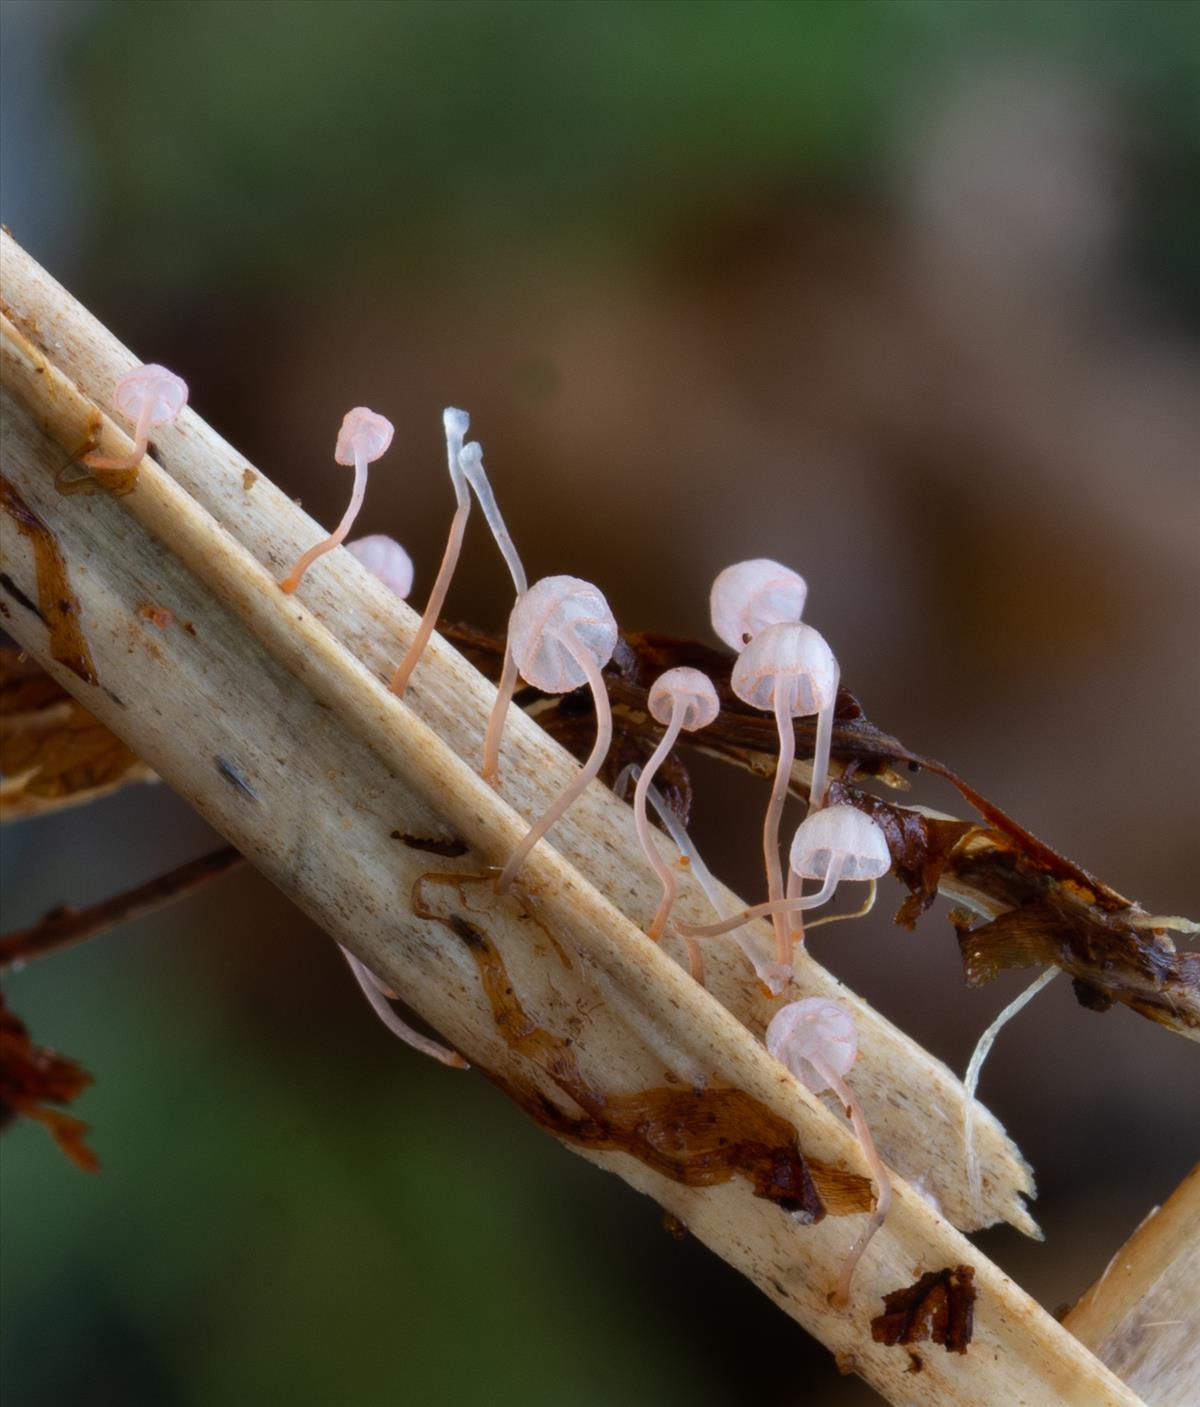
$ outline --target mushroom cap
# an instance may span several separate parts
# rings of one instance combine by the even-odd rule
[[[383,534],[371,534],[347,543],[346,548],[362,565],[402,599],[406,598],[412,589],[414,574],[413,562],[406,550],[395,539]]]
[[[549,693],[564,693],[586,684],[587,675],[564,641],[569,630],[577,646],[591,655],[600,669],[610,661],[618,639],[618,626],[599,588],[574,576],[562,575],[540,579],[516,601],[509,619],[509,645],[521,676],[534,687]]]
[[[838,673],[836,661],[826,641],[815,629],[799,621],[771,625],[760,631],[742,651],[732,669],[731,687],[738,698],[752,707],[765,711],[774,710],[776,691],[781,687],[787,689],[790,716],[797,717],[818,713],[832,704],[836,696]]]
[[[738,653],[762,630],[771,625],[801,620],[807,596],[807,583],[798,573],[770,559],[751,559],[725,568],[716,578],[710,591],[710,611],[714,632],[728,646]]]
[[[394,433],[394,425],[384,417],[362,406],[354,408],[345,415],[337,437],[334,454],[335,462],[347,466],[354,466],[356,450],[362,453],[367,463],[373,462],[382,456],[391,444]]]
[[[799,877],[825,880],[835,855],[841,858],[840,880],[865,881],[878,878],[887,873],[892,862],[884,831],[872,818],[854,806],[839,803],[810,813],[796,830],[790,853],[790,867]]]
[[[666,671],[656,679],[649,692],[648,707],[653,718],[662,725],[670,723],[677,699],[687,700],[681,727],[685,730],[693,731],[706,727],[716,719],[720,711],[719,699],[715,688],[708,676],[696,669],[688,667],[678,667]]]
[[[781,1007],[769,1023],[765,1036],[767,1050],[813,1093],[820,1094],[830,1085],[812,1062],[816,1060],[844,1079],[857,1059],[857,1034],[852,1015],[843,1005],[825,998],[807,998]]]
[[[174,419],[188,402],[188,386],[181,378],[159,364],[147,364],[136,367],[118,380],[113,392],[113,405],[122,416],[136,422],[149,407],[147,425],[153,427]]]

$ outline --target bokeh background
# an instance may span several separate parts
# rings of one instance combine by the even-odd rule
[[[438,414],[446,402],[469,407],[508,520],[534,575],[566,570],[601,582],[623,624],[707,637],[706,587],[719,567],[745,556],[777,556],[809,578],[811,611],[871,715],[914,747],[943,758],[1037,832],[1155,912],[1195,912],[1200,414],[1200,8],[1185,0],[1019,3],[847,0],[794,3],[267,0],[78,3],[3,0],[1,216],[23,243],[138,351],[185,374],[196,408],[325,523],[341,513],[345,481],[328,471],[335,428],[349,404],[377,406],[398,424],[397,445],[372,483],[363,530],[394,532],[416,558],[418,600],[430,586],[451,508]],[[11,1407],[293,1405],[870,1403],[875,1397],[701,1246],[663,1234],[655,1208],[530,1128],[485,1082],[421,1062],[375,1024],[328,940],[252,872],[239,872],[175,909],[21,972],[9,995],[37,1037],[83,1060],[98,1080],[81,1104],[105,1168],[87,1178],[28,1125],[2,1142],[3,1391]],[[1001,1037],[982,1089],[1038,1170],[1044,1246],[995,1229],[979,1243],[1051,1309],[1073,1299],[1200,1154],[1197,1048],[1125,1011],[1084,1012],[1059,980]],[[82,811],[22,825],[4,835],[4,927],[111,893],[215,846],[215,839],[167,788],[141,787]],[[955,1069],[1024,975],[968,992],[941,905],[913,935],[888,923],[889,893],[873,919],[813,941],[828,965]],[[695,833],[722,875],[753,891],[761,786],[699,767]],[[475,526],[451,609],[479,626],[499,627],[509,605],[497,556]]]

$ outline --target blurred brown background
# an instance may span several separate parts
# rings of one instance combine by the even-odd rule
[[[197,409],[326,524],[341,514],[345,481],[328,470],[339,416],[364,402],[397,422],[397,444],[373,479],[361,530],[393,532],[413,553],[421,602],[440,556],[452,501],[439,437],[442,405],[466,405],[530,576],[566,570],[602,584],[622,624],[707,637],[707,586],[719,567],[745,556],[777,556],[809,579],[810,611],[872,717],[915,748],[941,757],[1040,835],[1157,913],[1196,913],[1197,647],[1200,419],[1200,9],[1188,3],[474,3],[177,0],[161,4],[4,0],[2,216],[17,237],[139,353],[185,374]],[[867,1403],[875,1398],[702,1247],[663,1235],[655,1209],[530,1129],[484,1082],[420,1062],[374,1023],[329,941],[252,873],[240,873],[176,909],[19,974],[9,995],[38,1037],[83,1060],[98,1080],[83,1102],[105,1170],[85,1179],[31,1126],[3,1140],[3,1386],[13,1407],[101,1404],[586,1404]],[[1045,1246],[994,1230],[979,1243],[1049,1308],[1073,1299],[1200,1154],[1196,1047],[1125,1011],[1086,1013],[1059,980],[1001,1037],[981,1089],[1037,1168]],[[4,927],[118,890],[216,844],[164,787],[142,789],[4,834]],[[831,968],[955,1069],[1025,975],[968,992],[942,905],[913,934],[891,927],[887,901],[871,919],[813,941]],[[722,876],[754,892],[761,786],[698,766],[695,835]],[[450,605],[466,621],[498,628],[510,605],[498,557],[475,524]],[[919,799],[953,810],[957,798],[931,785]]]

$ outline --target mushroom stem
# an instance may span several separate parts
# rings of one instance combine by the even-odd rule
[[[139,413],[134,432],[134,447],[129,455],[113,457],[93,452],[82,456],[81,462],[92,469],[128,470],[137,466],[145,456],[148,448],[151,411],[151,406],[148,402]]]
[[[470,509],[470,498],[464,483],[453,519],[444,555],[432,591],[412,642],[396,669],[390,684],[390,690],[402,699],[412,673],[433,632],[442,609],[461,550]]]
[[[676,887],[673,869],[666,863],[652,839],[647,814],[647,796],[651,782],[678,739],[688,708],[688,699],[677,696],[674,703],[670,720],[661,740],[642,769],[635,788],[634,803],[635,827],[644,852],[662,885],[662,898],[648,930],[648,936],[656,942],[660,939],[675,898]]]
[[[299,557],[288,575],[280,584],[280,589],[289,595],[296,590],[309,567],[320,557],[331,551],[345,539],[361,508],[365,495],[368,471],[368,461],[362,448],[356,446],[354,453],[354,480],[351,499],[339,524],[329,536],[311,547]]]
[[[415,1031],[399,1018],[384,995],[374,974],[355,956],[339,944],[339,948],[372,1008],[389,1031],[411,1047],[449,1067],[464,1069],[469,1068],[468,1062],[458,1053]]]
[[[809,814],[823,806],[827,786],[832,737],[832,730],[837,701],[840,672],[835,663],[831,700],[827,707],[819,712],[812,768],[809,801]]]
[[[803,944],[805,936],[805,923],[802,910],[796,910],[789,916],[789,940],[792,947],[798,944]],[[789,869],[786,892],[787,899],[798,899],[803,897],[803,877]]]
[[[599,771],[611,744],[612,736],[612,715],[602,671],[592,654],[578,643],[572,627],[563,632],[563,642],[573,658],[585,673],[593,695],[597,721],[597,738],[591,754],[580,772],[529,830],[512,854],[497,880],[496,891],[502,894],[508,892],[534,845],[567,810]]]
[[[808,932],[827,924],[835,922],[857,919],[867,916],[872,910],[876,901],[878,884],[876,879],[870,879],[867,885],[867,896],[859,908],[842,913],[831,914],[806,922],[805,926]]]
[[[771,900],[746,908],[719,923],[704,926],[678,925],[679,931],[684,937],[705,938],[721,936],[734,930],[757,918],[783,915],[818,907],[829,899],[836,888],[840,871],[832,867],[818,893],[800,898]],[[790,952],[781,960],[790,964]]]
[[[1057,974],[1059,968],[1049,967],[1004,1008],[980,1036],[969,1062],[964,1078],[965,1099],[963,1105],[963,1135],[967,1180],[973,1206],[979,1207],[981,1195],[981,1180],[978,1153],[974,1136],[976,1093],[983,1065],[1001,1029],[1023,1009]]]
[[[763,848],[770,902],[784,900],[783,874],[779,851],[779,833],[783,809],[788,790],[795,753],[794,725],[792,721],[793,687],[780,682],[774,693],[774,710],[780,745],[776,771],[763,829]],[[773,909],[778,962],[790,963],[791,949],[788,923],[785,915],[787,910]]]
[[[850,1286],[854,1271],[867,1246],[885,1220],[892,1202],[892,1187],[886,1168],[879,1155],[859,1103],[843,1080],[828,1064],[811,1054],[805,1056],[848,1111],[867,1163],[878,1186],[878,1194],[875,1207],[866,1225],[850,1248],[842,1267],[837,1284],[830,1297],[832,1305],[843,1307],[848,1303]]]
[[[491,786],[498,787],[500,753],[507,716],[518,678],[518,669],[510,647],[507,641],[502,671],[494,704],[490,714],[485,735],[481,768],[481,778]]]

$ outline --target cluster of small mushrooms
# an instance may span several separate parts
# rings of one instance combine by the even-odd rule
[[[710,726],[720,711],[713,681],[695,668],[673,668],[660,675],[649,692],[649,713],[665,728],[660,742],[636,776],[633,807],[638,838],[663,892],[647,936],[657,942],[667,930],[675,896],[674,873],[652,836],[646,810],[653,805],[669,835],[700,881],[721,918],[705,926],[677,924],[696,981],[705,980],[700,941],[736,932],[756,917],[771,916],[774,925],[775,959],[755,966],[774,995],[783,994],[792,977],[794,947],[804,942],[804,914],[828,903],[842,882],[867,883],[866,911],[891,860],[883,832],[872,819],[850,805],[825,805],[833,718],[839,682],[838,663],[823,636],[801,619],[808,593],[803,577],[776,562],[760,559],[733,564],[718,575],[711,590],[712,629],[736,655],[731,688],[748,706],[772,714],[778,727],[779,757],[762,831],[767,901],[730,915],[723,914],[711,877],[652,782],[682,732]],[[618,626],[599,588],[571,575],[550,576],[529,585],[487,479],[478,442],[464,443],[470,417],[452,407],[443,414],[448,464],[457,502],[445,553],[414,639],[391,679],[391,690],[401,699],[440,616],[458,558],[474,493],[511,574],[516,598],[509,620],[503,671],[485,739],[480,775],[496,786],[505,721],[518,677],[542,692],[559,695],[587,685],[593,695],[598,735],[585,765],[525,834],[494,882],[499,894],[510,891],[531,851],[599,772],[612,740],[612,716],[602,673],[618,643]],[[814,1094],[829,1092],[847,1109],[879,1188],[875,1209],[847,1256],[831,1302],[846,1304],[854,1267],[891,1206],[891,1187],[858,1102],[844,1081],[858,1054],[852,1013],[835,1001],[810,998],[782,1005],[765,1031],[768,1051]],[[302,554],[278,586],[293,593],[320,557],[345,542],[364,499],[369,465],[387,452],[394,434],[391,422],[363,406],[345,415],[334,449],[335,462],[355,469],[351,502],[335,530]],[[113,397],[117,411],[135,424],[133,453],[124,459],[88,454],[82,461],[95,469],[129,469],[145,457],[150,429],[174,419],[187,403],[187,384],[161,366],[138,366],[118,382]],[[794,762],[793,719],[816,715],[817,734],[807,815],[792,837],[786,885],[780,855],[780,822]],[[345,544],[358,560],[402,598],[411,590],[414,569],[406,551],[391,538],[375,534]],[[342,949],[371,1005],[396,1036],[446,1064],[463,1066],[463,1058],[405,1026],[387,1002],[394,994],[354,956]],[[820,886],[806,896],[805,880]]]

